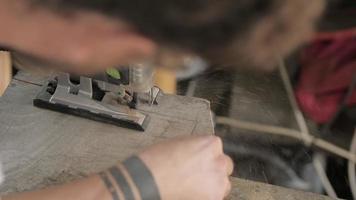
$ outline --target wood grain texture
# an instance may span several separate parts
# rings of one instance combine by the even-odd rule
[[[1,51],[0,52],[0,97],[4,93],[11,80],[12,74],[12,69],[10,53],[9,52]]]
[[[139,132],[60,113],[36,108],[32,105],[32,100],[40,89],[38,85],[43,83],[43,78],[36,77],[20,72],[12,82],[5,95],[0,98],[0,157],[6,177],[6,181],[0,188],[0,193],[4,194],[12,192],[18,192],[36,189],[67,182],[107,168],[154,143],[178,136],[202,134],[213,135],[214,131],[209,102],[202,99],[183,97],[171,95],[163,95],[159,97],[160,107],[140,107],[139,109],[151,116],[151,121],[145,133]],[[260,200],[323,200],[328,198],[310,194],[289,190],[278,187],[232,178],[233,186],[232,194],[227,200],[245,200],[249,199]]]
[[[32,100],[42,87],[17,80],[23,80],[37,84],[42,82],[35,78],[30,78],[20,73],[12,82],[4,96],[0,98],[0,156],[7,179],[5,184],[1,186],[0,191],[5,193],[28,190],[69,181],[87,174],[103,170],[139,151],[143,148],[154,143],[174,137],[187,135],[204,134],[210,135],[214,134],[210,105],[205,99],[188,98],[170,95],[163,95],[158,98],[160,106],[146,107],[139,107],[142,111],[150,115],[151,120],[147,129],[144,133],[64,114],[37,108],[32,105]]]

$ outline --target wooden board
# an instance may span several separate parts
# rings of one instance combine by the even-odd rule
[[[0,100],[0,156],[7,179],[0,192],[10,192],[28,190],[48,185],[48,184],[64,182],[82,175],[103,170],[113,165],[118,161],[123,160],[143,148],[159,141],[178,136],[201,134],[214,134],[210,105],[206,100],[168,95],[159,96],[159,106],[139,108],[150,114],[151,120],[146,132],[140,132],[64,114],[36,108],[32,104],[32,100],[42,87],[14,80],[5,94]],[[20,74],[16,79],[26,80],[28,82],[41,83],[41,81]]]
[[[12,83],[4,96],[0,100],[0,156],[6,176],[6,181],[0,188],[1,194],[31,190],[45,187],[51,185],[67,182],[77,178],[83,177],[90,173],[101,171],[128,157],[147,146],[157,142],[178,136],[202,134],[213,135],[214,131],[209,102],[202,99],[165,95],[159,97],[160,107],[141,107],[140,109],[150,114],[152,120],[145,133],[135,131],[55,112],[39,109],[32,106],[32,100],[40,89],[38,84],[42,84],[43,78],[35,77],[20,73]],[[293,200],[297,199],[306,200],[317,200],[326,198],[310,194],[288,190],[281,188],[232,178],[233,190],[230,199],[244,199]]]
[[[9,52],[1,51],[0,52],[0,97],[4,93],[7,87],[10,82],[12,75],[12,69],[10,53]]]
[[[330,200],[332,199],[325,196],[317,195],[316,194],[293,190],[266,184],[250,181],[238,179],[233,179],[232,184],[233,182],[233,190],[229,198],[225,200]]]

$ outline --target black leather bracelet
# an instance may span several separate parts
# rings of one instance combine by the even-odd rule
[[[143,200],[161,200],[161,199],[158,187],[154,178],[151,172],[148,168],[141,160],[141,159],[136,156],[134,156],[130,158],[123,162],[123,164],[130,175],[138,190],[142,199]]]

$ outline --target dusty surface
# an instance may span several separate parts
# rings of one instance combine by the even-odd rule
[[[35,83],[35,85],[16,80],[12,82],[4,97],[0,98],[0,156],[7,179],[0,189],[0,193],[5,193],[29,190],[66,182],[78,178],[84,177],[88,174],[108,168],[120,160],[124,159],[150,144],[176,136],[200,134],[214,134],[213,126],[209,103],[202,99],[163,95],[159,99],[161,107],[140,108],[151,115],[152,119],[147,131],[143,133],[85,119],[50,111],[39,109],[32,106],[32,100],[40,89],[41,79],[31,78],[25,74],[21,74],[15,78]],[[288,199],[301,199],[305,200],[312,199],[325,199],[318,196],[288,190],[276,187],[233,179],[234,187],[230,199]]]

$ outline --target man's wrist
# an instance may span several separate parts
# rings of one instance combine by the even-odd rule
[[[119,195],[117,190],[111,181],[107,173],[108,172],[103,172],[99,173],[99,175],[102,181],[104,182],[105,186],[110,194],[113,200],[120,200]]]
[[[123,164],[130,175],[138,190],[140,194],[142,200],[159,200],[161,199],[158,187],[156,181],[153,176],[150,170],[146,165],[139,157],[135,156],[132,157],[123,162]]]
[[[141,159],[136,156],[134,156],[123,162],[124,163],[113,167],[106,171],[99,174],[101,179],[105,185],[111,196],[113,200],[122,200],[120,199],[129,200],[160,200],[160,194],[155,180],[151,172]]]

